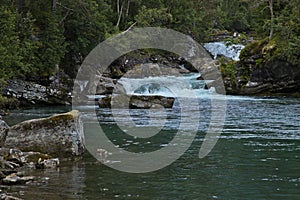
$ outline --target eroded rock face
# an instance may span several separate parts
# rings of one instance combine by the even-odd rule
[[[74,110],[70,112],[62,114],[55,115],[47,118],[28,120],[18,124],[9,128],[7,133],[6,138],[4,145],[5,147],[12,148],[16,147],[23,151],[35,151],[48,154],[55,156],[62,157],[69,157],[81,155],[84,151],[84,138],[83,127],[82,122],[79,115],[79,112]]]
[[[188,70],[184,71],[183,69],[174,68],[166,66],[161,64],[153,63],[147,63],[139,66],[134,67],[133,69],[127,72],[124,76],[126,78],[143,78],[148,77],[167,76],[180,76],[182,72],[183,73],[187,73],[189,72]]]
[[[36,83],[20,80],[9,80],[7,85],[3,90],[2,95],[9,97],[13,97],[19,100],[21,104],[28,105],[44,104],[53,105],[69,105],[71,101],[71,94],[61,89],[58,89],[59,87],[55,85],[52,85],[48,87]]]

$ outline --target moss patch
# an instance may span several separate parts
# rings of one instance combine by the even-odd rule
[[[4,97],[0,95],[0,109],[6,110],[13,109],[17,108],[19,104],[18,100],[14,98],[10,98]]]

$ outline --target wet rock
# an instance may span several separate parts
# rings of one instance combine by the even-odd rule
[[[158,105],[162,106],[166,108],[172,108],[175,100],[175,98],[171,97],[166,97],[157,95],[149,96],[131,95],[133,96],[125,95],[115,95],[112,100],[111,96],[107,96],[103,98],[99,99],[98,103],[100,108],[109,108],[113,105],[114,108],[129,108],[136,109],[134,108],[141,109],[148,109],[153,107],[157,107]]]
[[[9,97],[13,97],[17,99],[21,102],[21,105],[34,105],[39,104],[46,105],[44,104],[53,105],[69,105],[71,101],[71,95],[62,88],[57,87],[55,84],[48,86],[41,85],[36,83],[20,80],[9,80],[6,85],[2,92],[2,95],[5,96]]]
[[[12,174],[7,176],[2,180],[2,184],[7,185],[26,184],[25,183],[35,180],[33,176],[27,176],[21,177],[19,176],[15,173]]]
[[[98,100],[98,104],[100,108],[110,108],[111,106],[111,96],[108,96],[101,98]]]
[[[55,168],[59,167],[59,165],[60,163],[58,158],[48,159],[43,160],[40,158],[37,163],[36,166],[37,169],[53,168]]]
[[[156,106],[160,105],[166,108],[172,108],[174,103],[174,101],[175,99],[171,97],[167,97],[155,95],[156,96],[132,96],[130,100],[130,108],[142,108],[148,109],[154,107],[158,107]]]
[[[12,148],[17,147],[23,151],[34,151],[55,156],[62,157],[71,157],[81,155],[84,151],[84,139],[83,126],[78,111],[74,110],[67,113],[55,115],[47,118],[36,119],[25,121],[9,128],[6,138],[4,146],[8,148]]]
[[[24,156],[25,163],[34,163],[34,164],[38,163],[39,160],[44,160],[53,158],[50,155],[41,153],[39,152],[35,152],[29,151],[31,152],[23,152]]]
[[[179,68],[166,67],[168,66],[166,66],[161,64],[153,63],[145,63],[147,64],[142,64],[138,66],[127,72],[124,76],[124,77],[129,78],[143,78],[147,77],[164,76],[179,76],[182,74],[179,72],[183,70]]]
[[[1,149],[2,153],[5,152],[7,153],[3,156],[5,156],[5,160],[11,162],[16,163],[13,165],[19,165],[14,167],[14,168],[18,167],[24,164],[25,162],[26,164],[26,160],[23,152],[17,149]]]
[[[15,171],[11,171],[18,168],[24,166],[31,168],[35,168],[39,160],[45,160],[53,158],[49,155],[38,152],[31,152],[33,151],[27,152],[23,152],[18,149],[0,148],[0,163],[2,167],[2,169],[10,169],[2,172],[6,174],[7,175],[13,173],[15,173]]]
[[[106,94],[112,94],[113,91],[115,87],[114,80],[111,78],[105,77],[101,77],[97,86],[96,93],[97,94],[103,95]]]
[[[0,194],[0,200],[23,200],[23,199],[16,197],[5,194]]]
[[[0,180],[4,179],[6,176],[1,170],[0,173]]]
[[[3,118],[0,118],[0,147],[3,146],[7,133],[9,127],[6,122],[1,119]]]

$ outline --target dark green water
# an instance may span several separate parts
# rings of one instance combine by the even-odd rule
[[[228,99],[226,122],[223,132],[216,145],[209,155],[202,159],[198,158],[199,149],[201,145],[207,121],[207,115],[202,116],[198,134],[191,146],[180,159],[163,169],[153,172],[141,174],[131,174],[114,170],[96,161],[92,156],[87,153],[82,160],[74,162],[63,162],[61,167],[56,170],[48,170],[34,171],[30,173],[36,176],[36,182],[23,186],[13,186],[1,189],[26,199],[99,199],[103,200],[118,199],[250,199],[270,199],[274,200],[289,199],[300,200],[300,99],[294,98],[236,98]],[[113,123],[108,111],[100,111],[102,115],[101,124],[107,130],[106,134],[122,148],[130,150],[142,148],[150,149],[165,144],[169,137],[160,136],[163,142],[157,138],[146,145],[126,137],[122,139],[118,128]],[[70,109],[71,108],[40,108],[24,110],[12,113],[6,120],[11,124],[27,119],[46,116]],[[176,125],[179,116],[171,113],[171,120],[163,133],[170,136]],[[139,110],[132,114],[140,124],[146,124],[145,111]],[[203,110],[208,109],[204,103]],[[87,119],[90,116],[84,115]]]

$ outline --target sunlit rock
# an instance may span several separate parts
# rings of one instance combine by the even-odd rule
[[[5,147],[13,148],[16,147],[23,151],[34,151],[49,154],[54,156],[63,157],[77,156],[82,154],[84,151],[84,138],[83,127],[82,122],[79,115],[79,112],[74,110],[70,112],[62,114],[55,115],[47,118],[36,119],[25,121],[9,128],[6,138],[5,143]]]

